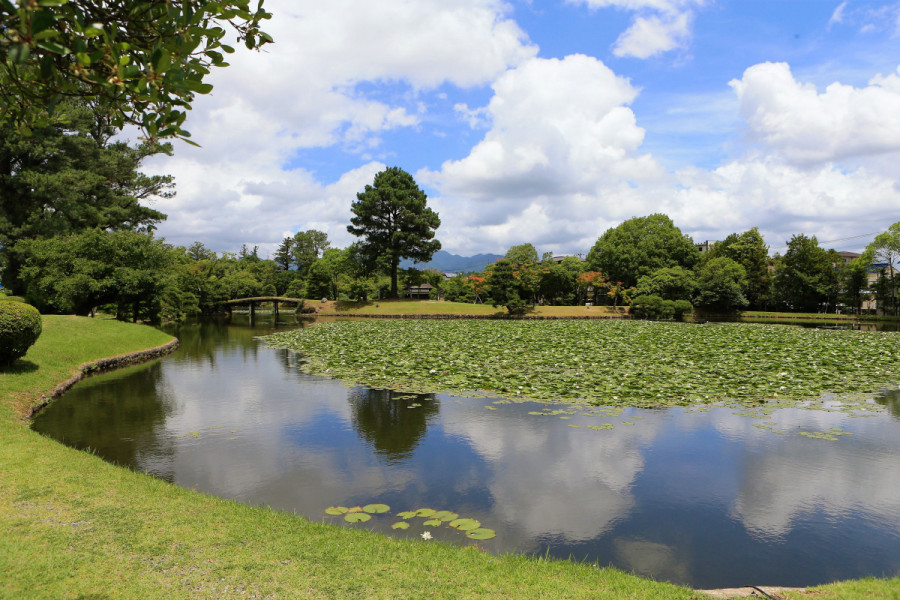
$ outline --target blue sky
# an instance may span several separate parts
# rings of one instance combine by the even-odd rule
[[[326,231],[335,247],[353,242],[346,230],[354,197],[385,166],[400,166],[414,175],[443,221],[436,237],[455,254],[502,253],[511,245],[532,242],[540,252],[586,253],[599,235],[628,218],[662,211],[695,240],[716,239],[757,226],[774,253],[794,234],[814,235],[839,250],[858,250],[900,217],[900,1],[550,0],[383,0],[379,2],[268,0],[274,44],[264,53],[240,52],[211,78],[214,93],[198,99],[187,124],[201,150],[177,142],[174,156],[149,160],[147,171],[174,174],[179,195],[154,205],[170,216],[158,231],[172,243],[187,245],[198,239],[216,251],[236,251],[242,243],[260,246],[261,255],[271,253],[283,237],[310,228]]]

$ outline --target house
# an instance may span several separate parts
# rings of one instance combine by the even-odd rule
[[[406,297],[412,299],[426,300],[430,298],[431,293],[434,288],[431,284],[425,283],[418,286],[412,286],[407,290]]]
[[[719,242],[708,240],[702,243],[695,244],[695,246],[701,254],[708,252],[712,246]]]

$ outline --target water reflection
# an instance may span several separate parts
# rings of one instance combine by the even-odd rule
[[[612,411],[582,407],[553,414],[542,405],[505,403],[444,395],[413,395],[356,387],[302,373],[296,353],[264,347],[255,337],[295,323],[258,318],[254,327],[241,318],[181,326],[175,333],[183,340],[178,353],[162,361],[88,379],[50,407],[35,421],[35,428],[76,446],[94,448],[102,456],[195,489],[322,519],[325,506],[385,502],[396,511],[426,507],[452,510],[478,519],[498,532],[497,538],[479,544],[494,552],[517,551],[612,564],[647,576],[705,587],[726,587],[753,583],[802,586],[845,578],[900,573],[900,495],[898,394],[887,395],[871,405],[887,409],[862,419],[838,410],[806,411],[785,408],[757,420],[729,408]],[[833,441],[803,437],[800,432],[824,432],[836,428],[850,434]],[[417,535],[390,531],[391,517],[371,521],[372,528],[393,535]],[[436,537],[459,544],[460,535],[436,530]]]
[[[347,398],[351,408],[351,416],[354,427],[361,437],[372,446],[376,453],[383,456],[390,462],[401,462],[412,456],[413,451],[425,433],[428,424],[439,413],[439,406],[433,394],[408,394],[385,390],[357,387],[350,392]]]

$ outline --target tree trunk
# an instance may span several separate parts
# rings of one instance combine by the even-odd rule
[[[395,299],[399,298],[398,291],[398,276],[399,258],[395,256],[391,256],[391,297]]]

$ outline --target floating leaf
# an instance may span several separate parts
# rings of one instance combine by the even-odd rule
[[[349,513],[344,516],[344,520],[351,523],[365,522],[371,520],[371,515],[363,512],[357,512],[355,513]]]
[[[399,529],[404,529],[404,530],[409,528],[409,523],[404,521],[403,521],[392,524],[392,529],[401,530]]]
[[[325,509],[325,513],[331,515],[341,515],[347,513],[349,509],[343,506],[333,506]]]
[[[405,519],[409,519],[417,516],[417,515],[416,511],[405,511],[403,512],[397,513],[397,516],[402,518]]]
[[[466,532],[466,536],[471,539],[478,540],[485,540],[490,539],[496,537],[496,533],[494,530],[486,528],[478,528]]]
[[[377,514],[388,512],[391,508],[387,505],[383,504],[369,504],[363,507],[363,512]]]
[[[444,523],[439,519],[428,519],[430,520],[426,520],[423,524],[425,526],[434,527],[438,527],[442,525]]]
[[[421,517],[430,517],[432,516],[437,512],[433,509],[427,508],[423,508],[416,511],[415,510],[416,516]]]
[[[452,527],[462,531],[468,531],[476,529],[480,527],[481,523],[475,519],[467,518],[460,518],[452,521],[448,524]]]
[[[450,511],[442,510],[444,511],[439,511],[434,514],[433,518],[437,519],[443,522],[447,522],[452,521],[459,518],[458,514]]]

